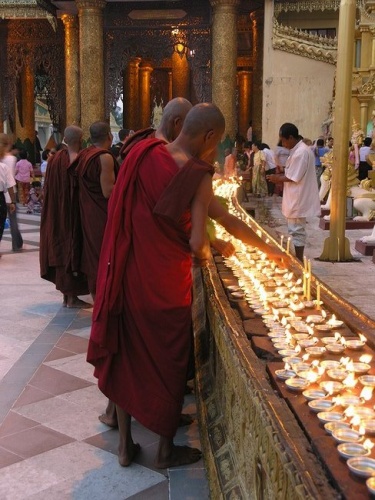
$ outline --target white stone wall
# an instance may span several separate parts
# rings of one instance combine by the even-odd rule
[[[273,0],[265,0],[264,52],[263,69],[263,100],[262,141],[268,143],[271,147],[275,146],[278,140],[278,132],[281,124],[285,122],[291,122],[295,124],[303,136],[313,140],[322,134],[322,122],[327,118],[329,107],[329,102],[332,98],[335,66],[330,64],[281,51],[272,49],[272,34]]]

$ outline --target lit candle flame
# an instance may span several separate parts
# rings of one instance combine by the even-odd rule
[[[365,448],[369,451],[371,451],[374,446],[374,444],[370,439],[366,439],[363,444],[364,448]]]
[[[365,354],[363,355],[359,358],[360,363],[361,362],[366,363],[370,363],[372,359],[372,355],[368,354]]]
[[[366,342],[367,340],[365,336],[361,334],[359,334],[360,339],[362,342]]]
[[[364,399],[365,401],[369,401],[372,397],[373,389],[375,388],[368,386],[364,386],[360,394],[360,397]]]
[[[355,377],[354,373],[352,371],[343,381],[344,386],[348,387],[349,388],[354,388],[358,381]]]

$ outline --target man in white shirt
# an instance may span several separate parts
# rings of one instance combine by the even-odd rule
[[[314,156],[310,148],[303,142],[295,125],[290,123],[286,123],[281,126],[279,134],[282,145],[290,150],[290,155],[286,163],[284,174],[272,174],[267,176],[268,180],[275,183],[284,182],[284,191],[282,205],[282,213],[286,217],[288,226],[288,232],[292,239],[294,245],[296,257],[303,262],[303,255],[306,242],[306,217],[319,216],[321,212],[318,187],[315,171],[315,161]]]
[[[15,182],[10,172],[5,164],[0,162],[0,241],[1,241],[4,229],[7,212],[8,207],[11,214],[15,211],[15,196],[14,189]],[[5,197],[5,193],[9,193],[10,198],[8,203]]]
[[[276,165],[274,153],[269,147],[267,144],[263,143],[262,144],[261,148],[264,154],[265,158],[265,172],[266,176],[269,175],[276,173]],[[267,184],[268,194],[269,196],[273,196],[275,188],[275,184],[270,181],[267,178]]]

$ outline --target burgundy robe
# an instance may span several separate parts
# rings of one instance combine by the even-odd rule
[[[74,231],[76,241],[81,240],[81,246],[74,248],[74,254],[72,258],[73,266],[74,270],[78,269],[86,275],[88,281],[90,293],[96,294],[96,281],[99,258],[107,217],[107,213],[108,199],[103,196],[100,182],[101,168],[100,156],[104,154],[111,154],[110,151],[94,146],[90,146],[80,152],[75,161],[71,164],[70,169],[74,174],[78,182],[78,196],[80,216],[80,227],[76,226]],[[118,165],[114,157],[115,166],[115,175],[117,175]],[[77,188],[75,191],[75,199],[77,199]],[[79,236],[80,230],[82,234],[81,239]]]
[[[127,155],[135,144],[136,144],[142,140],[148,138],[155,138],[155,129],[151,128],[141,129],[136,132],[126,140],[120,150],[119,155],[123,161],[125,160]]]
[[[70,262],[71,249],[74,244],[72,228],[79,214],[78,210],[73,210],[72,197],[72,180],[68,172],[70,161],[68,149],[62,149],[49,160],[44,183],[44,202],[41,216],[40,237],[40,270],[42,278],[55,283],[57,289],[64,294],[77,295],[83,295],[88,293],[87,279],[80,273],[72,274]]]
[[[95,366],[95,374],[102,392],[146,427],[161,436],[174,437],[177,428],[183,402],[191,340],[191,296],[190,205],[203,176],[207,173],[214,174],[211,165],[192,159],[183,168],[179,168],[161,141],[150,139],[135,145],[122,166],[109,205],[108,219],[100,261],[91,335],[87,360]]]

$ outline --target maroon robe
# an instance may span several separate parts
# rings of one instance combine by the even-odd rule
[[[62,149],[49,160],[44,183],[44,202],[41,216],[40,237],[40,270],[42,278],[55,283],[57,289],[64,294],[75,295],[84,295],[88,293],[87,279],[79,273],[72,274],[70,262],[71,248],[73,244],[73,235],[72,228],[75,220],[79,215],[78,211],[73,211],[72,198],[72,180],[68,172],[70,161],[68,149]]]
[[[155,138],[155,129],[151,128],[147,128],[145,129],[141,129],[136,132],[126,140],[120,150],[119,155],[123,161],[134,145],[144,139],[149,138]]]
[[[208,172],[213,173],[212,166],[192,158],[184,167],[179,168],[161,141],[150,139],[135,145],[122,166],[109,204],[108,221],[104,237],[99,269],[91,335],[87,360],[94,365],[99,387],[103,393],[146,427],[162,436],[173,437],[177,428],[183,402],[191,340],[191,297],[190,204],[203,177]]]
[[[76,227],[74,231],[77,241],[81,240],[81,246],[74,248],[74,254],[72,258],[73,266],[74,270],[78,269],[87,276],[90,293],[96,294],[96,281],[99,258],[107,217],[107,213],[108,199],[104,197],[100,183],[101,167],[100,156],[104,154],[112,154],[108,150],[94,146],[90,146],[80,152],[75,161],[71,164],[70,169],[74,174],[78,182],[78,196],[80,216],[80,227]],[[115,176],[119,167],[116,160],[113,156],[115,167]],[[77,189],[75,192],[75,199],[77,199]],[[79,236],[80,230],[82,234],[81,239]]]

